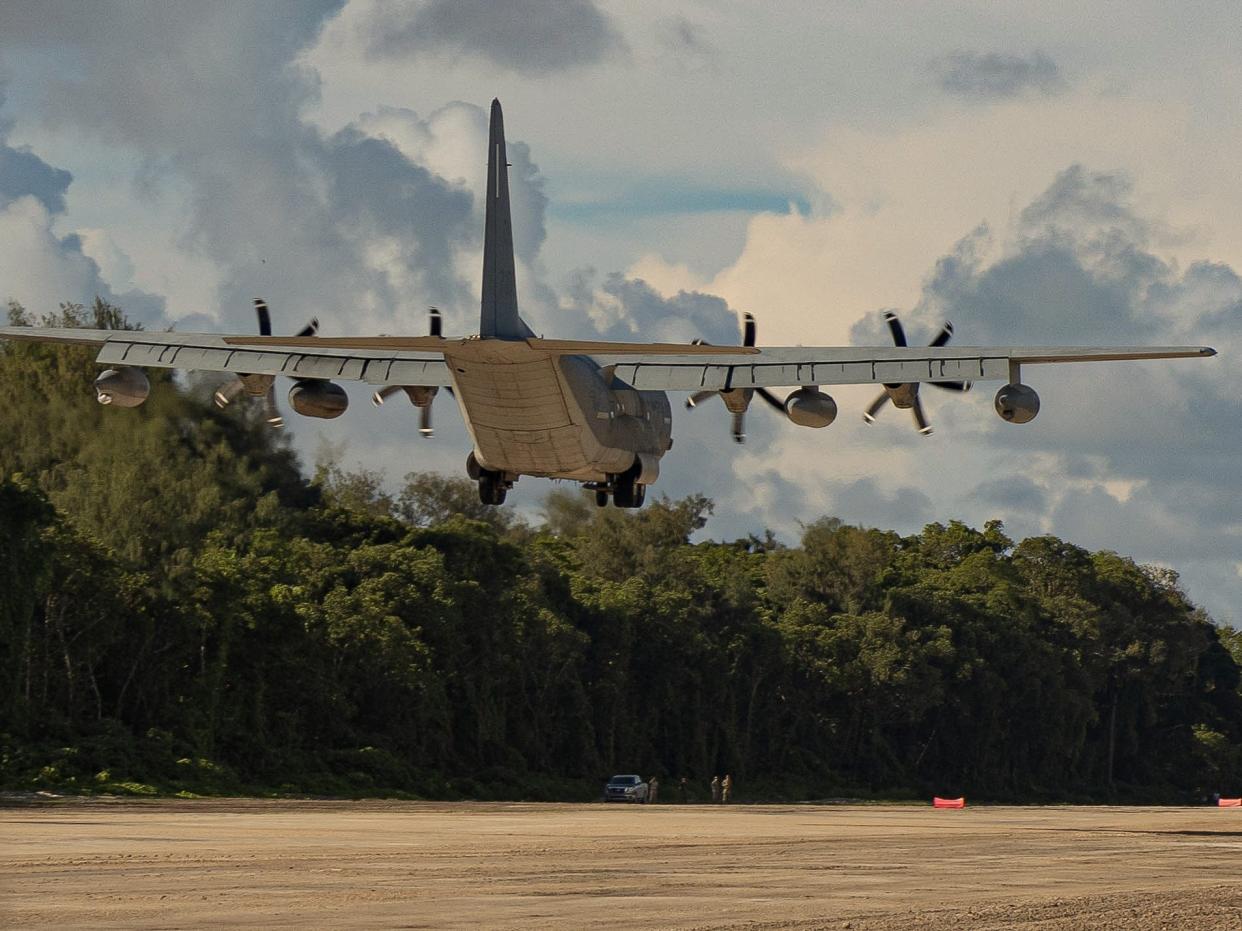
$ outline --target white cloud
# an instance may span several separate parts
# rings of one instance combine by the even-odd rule
[[[1198,146],[1188,159],[1186,113],[1178,106],[1085,88],[1064,97],[1001,104],[986,110],[946,105],[929,120],[880,130],[837,127],[793,159],[790,167],[806,173],[841,206],[829,216],[760,216],[752,220],[745,248],[735,263],[716,277],[711,288],[734,305],[764,316],[770,334],[782,341],[842,341],[858,318],[881,307],[913,305],[920,296],[924,279],[951,242],[986,221],[993,234],[984,248],[1001,248],[1016,232],[1018,213],[1046,188],[1057,173],[1076,163],[1109,170],[1126,169],[1137,181],[1138,212],[1148,218],[1164,254],[1184,262],[1211,256],[1242,266],[1242,215],[1219,209],[1223,202],[1242,202],[1242,178],[1223,176],[1228,152],[1242,141],[1242,131],[1222,129],[1211,145]],[[1207,171],[1214,178],[1210,191],[1202,184]],[[1226,133],[1232,133],[1232,144],[1221,144]]]
[[[0,210],[0,285],[4,299],[17,301],[36,314],[55,310],[65,300],[89,301],[101,286],[98,266],[90,259],[58,238],[52,230],[52,217],[44,205],[31,195],[16,199]]]

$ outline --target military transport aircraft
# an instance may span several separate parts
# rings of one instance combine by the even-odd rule
[[[0,338],[97,345],[97,363],[109,366],[94,382],[99,403],[131,408],[145,401],[150,387],[142,366],[230,372],[237,376],[216,393],[221,407],[243,392],[267,399],[269,421],[279,426],[273,382],[278,375],[294,379],[288,401],[305,417],[334,418],[345,412],[349,398],[336,381],[360,381],[377,387],[375,403],[400,390],[422,411],[421,432],[430,433],[430,407],[440,388],[448,389],[459,406],[474,444],[465,465],[485,504],[500,504],[521,475],[573,480],[594,491],[599,506],[641,507],[647,487],[657,480],[661,458],[672,448],[672,410],[666,391],[689,392],[688,407],[717,394],[733,416],[734,439],[743,439],[743,416],[755,395],[800,427],[823,428],[834,422],[838,408],[823,385],[876,384],[884,391],[865,415],[869,421],[885,402],[911,411],[921,432],[930,432],[918,395],[922,384],[963,391],[972,381],[1003,381],[994,401],[999,416],[1012,423],[1027,423],[1039,412],[1039,395],[1020,380],[1023,365],[1212,356],[1208,347],[948,347],[949,325],[925,348],[908,347],[900,322],[888,316],[895,347],[756,347],[754,320],[747,315],[741,345],[621,343],[537,338],[518,313],[505,141],[500,103],[491,105],[480,326],[477,336],[444,338],[434,311],[430,336],[319,336],[314,322],[294,337],[272,336],[267,306],[256,300],[260,336],[26,327],[0,327]],[[782,399],[768,390],[779,386],[795,388]]]

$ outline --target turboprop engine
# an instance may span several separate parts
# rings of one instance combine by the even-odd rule
[[[333,419],[344,413],[348,406],[348,397],[344,389],[330,381],[306,379],[298,382],[289,390],[288,399],[295,411],[304,416],[326,419]]]
[[[1010,383],[1001,387],[995,397],[994,406],[999,416],[1008,422],[1020,424],[1027,423],[1035,418],[1040,408],[1040,400],[1038,394],[1030,387],[1022,384]]]
[[[789,394],[784,403],[785,413],[790,421],[801,426],[815,428],[826,427],[834,421],[837,414],[837,406],[832,397],[814,388],[803,387]]]
[[[141,369],[127,366],[105,370],[95,379],[96,399],[100,404],[131,408],[141,405],[148,397],[150,388],[148,379]]]

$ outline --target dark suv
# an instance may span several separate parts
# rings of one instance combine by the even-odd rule
[[[640,776],[631,774],[625,775],[615,775],[609,780],[604,789],[604,801],[609,802],[616,801],[646,804],[648,798],[649,786]]]

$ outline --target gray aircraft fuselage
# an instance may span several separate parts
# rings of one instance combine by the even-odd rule
[[[665,392],[637,391],[613,379],[597,364],[585,356],[560,356],[536,350],[523,341],[485,340],[466,342],[463,353],[445,352],[457,400],[474,443],[474,456],[482,467],[516,478],[520,474],[603,484],[639,465],[642,485],[652,483],[658,473],[658,461],[671,446],[672,408]]]

